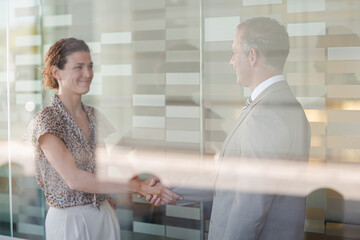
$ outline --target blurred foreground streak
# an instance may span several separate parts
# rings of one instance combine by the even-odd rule
[[[360,192],[356,190],[360,188],[360,165],[353,163],[312,163],[290,160],[264,159],[248,159],[232,158],[221,164],[222,172],[225,176],[216,186],[218,189],[259,193],[267,193],[285,195],[302,196],[306,196],[313,191],[320,188],[330,188],[335,189],[341,193],[345,199],[360,200]],[[202,156],[194,154],[169,152],[162,152],[138,150],[113,149],[110,157],[108,158],[97,156],[103,160],[98,161],[98,169],[99,177],[104,180],[108,178],[126,181],[133,175],[143,173],[150,173],[157,176],[168,186],[209,190],[213,190],[215,177],[218,168],[217,163],[212,156]]]

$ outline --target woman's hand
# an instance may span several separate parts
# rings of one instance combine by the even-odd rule
[[[146,200],[156,206],[168,204],[177,200],[183,199],[182,198],[182,197],[173,192],[163,184],[162,184],[158,178],[154,177],[151,177],[142,182],[141,180],[140,185],[139,194],[146,196]]]
[[[152,177],[150,181],[149,186],[155,186],[157,182],[160,182],[160,179],[156,177]],[[153,196],[151,194],[147,194],[149,195],[146,195],[145,200],[146,198],[146,201],[150,202],[155,205],[155,203],[156,199],[155,199],[152,201],[151,201]],[[141,198],[144,196],[140,194],[137,194],[138,199],[139,198]],[[158,198],[158,201],[161,202],[161,200],[162,199]],[[163,205],[166,203],[161,203],[161,205]],[[135,178],[137,178],[136,176]]]

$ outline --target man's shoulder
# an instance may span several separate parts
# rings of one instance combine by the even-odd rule
[[[303,110],[301,105],[297,99],[294,95],[287,83],[283,83],[282,85],[278,84],[272,88],[264,95],[262,100],[258,103],[261,105],[267,105],[269,106],[282,108],[283,107],[286,109],[292,107],[290,108],[295,108],[299,110]]]

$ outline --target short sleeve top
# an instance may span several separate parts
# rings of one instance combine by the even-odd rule
[[[108,195],[104,194],[95,194],[79,191],[71,190],[67,184],[52,166],[39,146],[39,138],[46,133],[50,133],[60,138],[63,142],[73,157],[78,168],[95,174],[96,170],[95,151],[96,143],[100,142],[109,135],[115,131],[109,121],[98,111],[95,108],[81,104],[87,115],[90,123],[89,128],[90,133],[88,139],[84,136],[83,132],[67,110],[58,96],[54,95],[51,100],[50,105],[37,113],[30,123],[25,136],[26,140],[32,142],[34,147],[35,167],[35,171],[37,183],[44,191],[47,203],[52,207],[59,208],[65,208],[93,203],[94,207],[99,207],[102,202],[107,199]]]

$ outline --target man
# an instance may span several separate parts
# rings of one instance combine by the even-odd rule
[[[271,189],[265,193],[252,191],[252,179],[244,181],[244,177],[229,174],[228,170],[237,170],[239,164],[230,165],[236,162],[250,161],[258,166],[266,165],[273,160],[307,161],[309,156],[310,142],[310,129],[308,121],[301,106],[292,93],[282,73],[289,51],[289,38],[285,28],[275,20],[268,18],[260,17],[246,20],[238,26],[237,31],[233,44],[233,55],[230,61],[236,72],[238,83],[252,91],[251,97],[243,108],[239,118],[232,131],[225,140],[219,160],[220,164],[216,179],[208,240],[250,240],[254,239],[265,240],[303,240],[305,215],[305,197],[289,196],[277,194]],[[173,190],[183,196],[185,200],[195,199],[195,191],[187,192],[183,189]],[[158,200],[156,196],[149,195],[146,199],[152,203]],[[236,187],[230,190],[225,187],[230,183],[235,183]],[[270,186],[268,182],[263,182],[265,186]],[[255,179],[258,185],[262,180]],[[206,200],[199,196],[198,200]]]
[[[285,62],[289,52],[289,39],[286,30],[275,20],[269,18],[259,17],[245,21],[238,26],[236,35],[232,45],[233,53],[230,63],[235,69],[238,83],[252,91],[251,97],[244,107],[236,124],[224,143],[220,157],[220,167],[217,174],[215,186],[215,191],[208,240],[215,240],[255,239],[288,240],[303,239],[305,212],[305,197],[298,197],[281,195],[274,193],[260,193],[245,191],[240,188],[225,191],[222,187],[229,181],[229,176],[223,168],[224,165],[232,160],[238,161],[249,160],[259,164],[268,163],[273,159],[304,161],[308,160],[310,144],[310,129],[308,121],[301,106],[292,93],[282,73]],[[230,179],[239,185],[247,185],[237,179]]]

